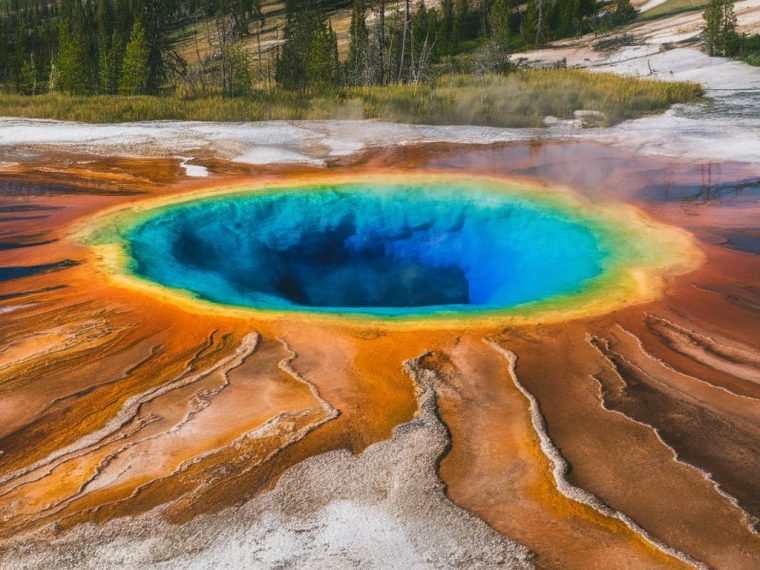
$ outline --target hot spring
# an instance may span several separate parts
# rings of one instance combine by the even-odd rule
[[[216,303],[264,309],[366,314],[388,316],[483,311],[514,307],[581,290],[591,280],[601,274],[608,251],[601,234],[589,222],[554,204],[473,184],[442,183],[427,185],[383,184],[371,183],[295,187],[198,200],[159,209],[125,233],[131,273]]]

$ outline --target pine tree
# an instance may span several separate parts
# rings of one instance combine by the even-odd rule
[[[446,54],[450,54],[453,50],[454,46],[454,31],[455,27],[454,6],[454,0],[442,0],[441,7],[443,15],[441,26],[440,36],[442,42],[441,51]]]
[[[454,8],[454,21],[452,33],[450,37],[450,47],[451,51],[456,50],[461,40],[463,39],[464,31],[469,14],[469,0],[456,0]]]
[[[386,71],[385,67],[386,47],[386,27],[385,22],[386,4],[386,0],[377,0],[377,11],[378,15],[377,22],[377,63],[375,67],[376,73],[375,81],[382,86],[386,83]]]
[[[229,3],[228,10],[232,16],[237,33],[241,36],[248,36],[248,27],[249,21],[257,15],[260,9],[257,3],[253,0],[226,0]]]
[[[636,15],[636,10],[632,5],[630,0],[618,0],[616,7],[616,15],[623,21],[627,21],[633,19]]]
[[[252,77],[250,71],[250,61],[247,52],[242,48],[240,44],[226,46],[221,53],[223,73],[222,78],[222,92],[225,97],[239,97],[249,95],[252,89]]]
[[[110,0],[99,0],[96,11],[96,15],[98,38],[98,68],[101,93],[112,94],[116,93],[118,86],[118,71],[120,67],[120,61],[123,57],[120,49],[114,49],[116,44],[120,39],[114,28],[114,18],[113,7]]]
[[[62,91],[76,95],[91,94],[95,89],[97,82],[92,72],[87,39],[82,21],[75,16],[68,26],[66,20],[61,19],[59,26],[59,41],[57,61],[58,79],[58,88]]]
[[[337,84],[338,75],[337,48],[337,37],[330,25],[322,24],[313,36],[307,59],[307,84],[320,89]]]
[[[148,49],[148,76],[145,91],[152,94],[157,94],[166,76],[166,70],[164,56],[170,47],[169,36],[169,16],[174,3],[163,0],[135,0],[135,19],[141,20]]]
[[[731,45],[736,36],[736,26],[737,22],[734,7],[734,0],[723,0],[722,5],[723,20],[721,30],[721,42],[722,54],[725,56],[731,55]]]
[[[706,45],[709,55],[715,55],[717,46],[719,39],[721,25],[723,13],[722,6],[722,0],[710,0],[704,11],[703,16],[705,23],[704,29]]]
[[[7,44],[7,38],[8,34],[7,25],[7,17],[0,15],[0,80],[4,84],[6,84],[8,80],[9,70],[9,66]]]
[[[33,58],[25,59],[20,72],[20,76],[19,91],[25,95],[33,95],[38,92],[37,83],[37,76]]]
[[[510,37],[510,19],[512,4],[507,0],[495,0],[491,6],[489,18],[491,35],[492,39],[499,45],[504,46],[508,45]]]
[[[704,30],[706,46],[709,55],[728,55],[731,42],[736,36],[736,17],[734,11],[734,0],[710,0],[703,14],[703,18],[705,22]]]
[[[363,85],[367,80],[369,35],[366,25],[366,6],[364,0],[354,0],[350,27],[349,31],[350,41],[348,57],[346,69],[346,80],[349,85]]]
[[[422,0],[421,0],[412,18],[411,25],[410,66],[409,70],[411,82],[417,82],[425,78],[429,69],[434,50],[439,40],[439,34],[443,28],[439,16],[439,12],[433,9],[428,10]]]
[[[133,25],[129,42],[126,48],[126,54],[122,66],[122,73],[119,85],[119,95],[135,95],[147,93],[149,83],[149,65],[150,51],[143,24],[138,18]]]
[[[573,0],[571,11],[571,24],[569,29],[565,30],[565,34],[581,35],[583,28],[584,12],[581,0]]]
[[[522,26],[522,33],[524,41],[530,45],[539,46],[543,44],[546,34],[546,24],[544,10],[544,0],[529,0],[523,17]]]
[[[286,0],[287,17],[284,32],[284,42],[277,60],[276,75],[277,82],[287,89],[299,89],[304,87],[308,84],[309,76],[307,68],[309,63],[309,56],[315,36],[324,24],[324,16],[314,7],[313,0]]]

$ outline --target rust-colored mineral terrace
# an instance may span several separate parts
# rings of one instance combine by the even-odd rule
[[[260,549],[260,565],[282,563],[266,549],[292,547],[298,533],[311,537],[302,548],[320,548],[330,520],[353,520],[352,533],[386,537],[402,566],[420,559],[442,565],[559,568],[632,568],[709,567],[737,570],[760,568],[760,245],[759,171],[740,164],[700,164],[631,155],[589,142],[468,146],[436,144],[373,151],[325,167],[249,167],[206,156],[212,177],[199,181],[185,177],[176,158],[110,159],[46,150],[4,166],[0,174],[0,567],[23,561],[33,567],[74,567],[98,559],[103,567],[206,560],[240,526]],[[80,239],[82,230],[113,211],[127,212],[194,193],[213,194],[213,189],[380,175],[478,176],[516,180],[548,192],[557,185],[600,207],[628,208],[653,225],[672,228],[690,241],[689,261],[649,282],[645,293],[589,310],[531,318],[420,320],[397,327],[378,318],[347,319],[290,313],[265,315],[192,301],[123,279],[103,257],[107,253]],[[332,561],[293,549],[293,561]],[[278,544],[275,526],[296,529]]]

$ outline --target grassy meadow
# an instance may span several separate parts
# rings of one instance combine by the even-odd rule
[[[654,81],[574,69],[517,70],[509,74],[478,77],[463,75],[442,76],[430,83],[355,88],[345,87],[319,92],[259,91],[247,97],[225,99],[220,97],[185,99],[169,96],[77,96],[50,94],[34,96],[0,95],[0,115],[31,118],[42,118],[99,123],[112,123],[155,120],[244,121],[317,119],[350,119],[377,118],[391,121],[424,124],[465,124],[507,127],[538,127],[544,125],[544,117],[572,118],[575,110],[590,110],[599,112],[597,123],[602,126],[645,115],[664,111],[672,104],[696,101],[703,95],[702,87],[693,83]]]

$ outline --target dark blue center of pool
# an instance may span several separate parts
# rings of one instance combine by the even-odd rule
[[[215,302],[268,309],[289,309],[395,315],[505,308],[579,290],[587,280],[600,274],[605,252],[591,228],[560,209],[531,200],[470,185],[404,186],[343,185],[334,187],[298,188],[202,200],[164,209],[128,232],[127,239],[135,274]]]

